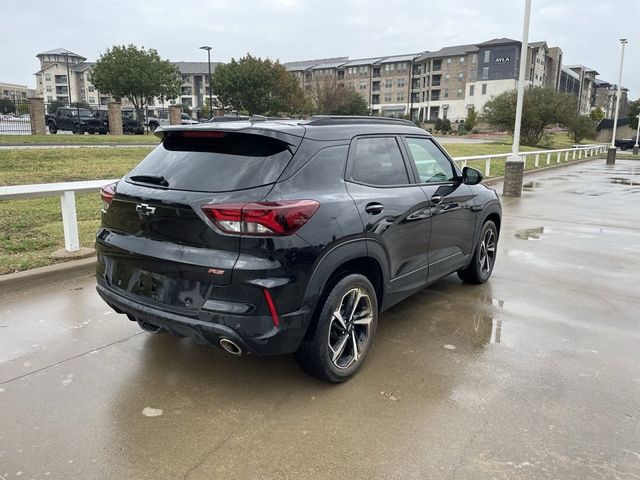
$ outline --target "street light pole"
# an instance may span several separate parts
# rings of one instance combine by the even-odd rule
[[[199,48],[207,51],[208,61],[208,75],[209,93],[209,97],[210,117],[214,116],[213,115],[212,92],[212,88],[211,83],[212,85],[211,70],[211,61],[210,52],[213,48],[209,46],[203,46]]]
[[[525,8],[521,49],[520,53],[516,111],[513,141],[512,150],[512,154],[506,159],[504,180],[503,187],[503,196],[509,196],[520,197],[522,193],[522,189],[524,172],[524,161],[522,157],[518,155],[519,150],[520,134],[522,118],[524,89],[526,72],[526,67],[528,56],[528,41],[531,6],[531,0],[525,0]]]
[[[640,126],[640,114],[638,114],[637,119],[638,119],[637,130],[635,141],[635,144],[633,148],[633,153],[634,155],[638,155],[639,151],[639,146]]]
[[[611,144],[608,152],[606,164],[611,165],[615,164],[616,156],[616,149],[615,144],[617,125],[619,110],[620,99],[624,57],[625,46],[628,42],[627,39],[622,38],[624,39],[620,39],[621,45],[621,55],[619,77],[617,87],[616,104]]]

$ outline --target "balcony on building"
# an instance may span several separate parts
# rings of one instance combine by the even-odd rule
[[[67,86],[56,86],[56,96],[61,95],[68,95],[69,91]]]
[[[380,90],[380,81],[374,81],[372,84],[372,91],[375,92],[379,92]]]
[[[67,76],[65,75],[55,75],[55,84],[67,84]]]
[[[412,85],[412,89],[415,90],[420,89],[420,79],[413,79]]]
[[[420,93],[412,93],[411,97],[411,101],[412,103],[416,103],[420,102]]]
[[[440,71],[442,67],[442,60],[433,60],[432,65],[432,71]]]
[[[183,87],[185,86],[181,87],[181,95],[185,96],[189,96],[192,95],[192,88],[190,87]]]
[[[441,85],[441,75],[434,75],[431,80],[431,86],[433,87],[437,87]]]
[[[431,99],[432,101],[436,101],[440,100],[440,90],[432,90],[431,93]]]
[[[379,67],[374,67],[372,71],[372,77],[375,78],[380,78],[381,74],[381,68]]]
[[[380,104],[380,95],[372,95],[372,104]]]

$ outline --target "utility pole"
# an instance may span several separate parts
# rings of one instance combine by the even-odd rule
[[[531,0],[525,0],[525,8],[522,40],[519,63],[519,69],[515,123],[512,150],[512,154],[506,159],[504,180],[503,187],[503,196],[521,197],[522,190],[524,171],[524,159],[518,154],[519,150],[520,134],[522,118],[524,89],[526,73],[526,65],[528,57],[528,41],[531,5]]]
[[[616,105],[614,119],[613,129],[611,143],[610,147],[608,151],[606,165],[614,165],[616,160],[616,150],[615,143],[620,100],[623,68],[625,46],[628,42],[626,38],[620,39],[621,45],[621,57],[620,64],[619,77],[617,87]]]
[[[213,113],[212,92],[212,88],[211,65],[211,61],[210,52],[213,48],[209,46],[201,46],[200,49],[205,50],[207,51],[208,63],[208,73],[209,95],[209,101],[210,113],[210,117],[213,117]]]

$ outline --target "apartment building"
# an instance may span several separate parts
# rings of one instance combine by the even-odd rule
[[[108,95],[98,91],[89,79],[90,73],[96,62],[87,62],[87,58],[62,48],[52,50],[40,53],[36,56],[40,62],[40,70],[35,73],[36,79],[36,94],[49,103],[55,100],[66,102],[81,102],[93,105],[104,106],[113,99]],[[173,99],[164,99],[154,98],[149,107],[153,109],[161,109],[173,104],[181,104],[196,110],[204,106],[209,94],[208,62],[172,62],[180,70],[182,81],[180,95]],[[218,63],[211,63],[212,73]]]
[[[613,118],[615,114],[616,101],[617,97],[617,85],[596,78],[593,85],[591,103],[591,108],[594,109],[599,107],[605,112],[605,118]],[[628,89],[624,87],[621,87],[620,96],[619,119],[627,116],[629,112],[628,95]]]
[[[305,90],[313,87],[314,83],[331,79],[357,91],[368,101],[372,114],[390,116],[410,116],[415,121],[427,121],[442,117],[460,121],[465,118],[472,107],[479,111],[490,98],[505,91],[516,88],[521,44],[515,40],[503,38],[481,43],[447,47],[431,52],[350,60],[346,57],[285,63],[286,68],[296,76]],[[559,78],[559,64],[562,56],[561,49],[550,50],[545,42],[534,42],[529,47],[527,57],[527,83],[535,85],[549,85],[556,89]]]
[[[35,96],[35,91],[31,89],[24,85],[9,83],[0,82],[0,98],[6,98],[10,99],[14,101],[25,101],[29,98]]]

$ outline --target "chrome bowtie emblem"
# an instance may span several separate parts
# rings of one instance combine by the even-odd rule
[[[147,204],[143,203],[136,205],[136,210],[139,214],[147,216],[154,214],[156,210],[156,207],[151,207]]]

